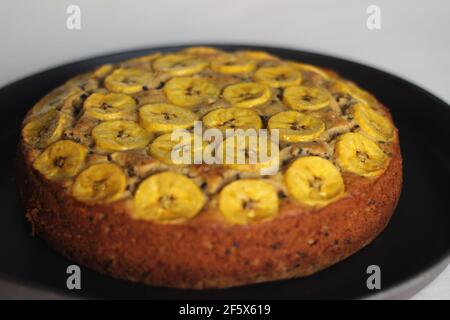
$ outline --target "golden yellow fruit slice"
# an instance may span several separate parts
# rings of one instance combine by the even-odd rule
[[[80,170],[85,160],[88,151],[86,147],[82,145],[69,140],[60,140],[47,147],[38,157],[33,163],[33,167],[50,180],[56,180],[68,178],[75,176]]]
[[[334,92],[340,94],[344,96],[349,95],[358,101],[362,103],[370,105],[375,105],[379,103],[376,98],[366,91],[360,88],[351,82],[344,80],[338,80],[331,84],[330,89]]]
[[[153,79],[153,75],[146,71],[140,69],[130,68],[120,68],[113,71],[110,75],[106,77],[105,82],[105,87],[111,91],[120,93],[131,94],[139,92],[147,88],[151,85]]]
[[[256,69],[256,64],[251,60],[236,56],[237,55],[225,54],[227,55],[222,55],[218,57],[211,62],[211,69],[214,71],[225,74],[236,74],[247,73],[251,72]]]
[[[293,87],[286,88],[283,95],[283,102],[288,106],[293,109],[300,111],[312,111],[321,109],[328,106],[331,100],[331,95],[326,89],[318,87],[292,86]]]
[[[135,100],[131,97],[125,94],[115,93],[93,93],[85,100],[84,105],[85,113],[89,116],[101,120],[116,120],[121,119],[133,113],[135,109],[136,104]]]
[[[156,52],[154,53],[142,56],[138,56],[138,57],[127,60],[123,63],[122,62],[122,66],[126,66],[131,67],[136,66],[140,66],[144,65],[145,66],[161,56],[161,54],[160,52]]]
[[[115,67],[111,64],[106,64],[104,65],[103,65],[94,70],[92,74],[92,77],[97,78],[103,78],[107,76],[114,68]]]
[[[258,61],[271,60],[277,60],[279,59],[275,56],[263,51],[245,50],[247,51],[240,51],[235,54],[239,57],[243,57],[245,59]]]
[[[330,80],[332,77],[327,71],[313,65],[296,62],[289,62],[289,66],[298,71],[303,72],[311,72],[316,74],[323,78],[325,80]]]
[[[251,136],[249,135],[240,135],[236,134],[227,138],[218,145],[218,152],[217,156],[220,163],[225,165],[230,168],[246,172],[259,172],[264,175],[269,175],[277,172],[279,168],[279,146],[268,137],[265,139],[258,135]]]
[[[306,157],[302,157],[294,161],[285,173],[285,182],[290,195],[299,202],[307,206],[324,206],[336,200],[344,193],[345,189],[344,182],[338,169],[328,160],[315,156],[310,156]]]
[[[194,125],[194,121],[197,120],[197,116],[192,112],[184,108],[168,104],[149,104],[141,107],[139,111],[140,124],[149,132],[170,132],[176,129],[183,129],[191,127]]]
[[[178,106],[185,107],[193,107],[202,103],[211,103],[216,99],[220,92],[220,91],[215,84],[205,79],[192,77],[180,77],[178,78],[174,78],[168,81],[164,87],[163,90],[169,101]]]
[[[338,137],[334,149],[334,155],[339,166],[345,171],[366,177],[372,177],[377,176],[383,172],[387,166],[389,158],[375,142],[358,133],[349,132]]]
[[[106,204],[120,199],[123,195],[126,189],[126,176],[122,169],[117,165],[109,163],[101,163],[90,166],[78,175],[72,187],[72,195],[79,201],[89,204]]]
[[[157,222],[181,222],[192,218],[197,215],[204,205],[206,201],[206,197],[192,180],[182,175],[171,172],[163,172],[151,176],[142,182],[138,188],[134,199],[135,209],[135,218],[140,219]]]
[[[368,104],[359,103],[353,106],[353,115],[356,122],[360,127],[364,133],[365,133],[370,137],[378,141],[386,142],[392,140],[394,133],[394,128],[392,124],[389,119],[378,113],[369,106]]]
[[[194,160],[195,152],[197,151],[200,160],[202,155],[204,144],[201,136],[194,136],[194,134],[189,134],[189,136],[172,136],[172,133],[166,133],[156,138],[149,147],[148,152],[152,157],[166,164],[174,165],[189,164],[194,164]],[[199,143],[194,143],[194,138],[197,138]],[[176,160],[171,152],[175,152]]]
[[[33,107],[30,113],[27,118],[35,117],[53,110],[59,109],[68,96],[71,94],[71,90],[68,90],[64,85],[55,89],[45,96],[38,101]]]
[[[225,88],[223,92],[223,98],[233,106],[243,108],[250,108],[266,103],[271,97],[271,92],[269,88],[265,85],[253,82],[246,82],[244,83],[239,83],[231,85]]]
[[[185,53],[193,55],[212,55],[222,53],[224,52],[220,50],[213,47],[203,46],[197,46],[193,47],[187,48],[183,50],[183,53]]]
[[[257,130],[262,128],[262,121],[258,113],[252,110],[243,108],[232,107],[230,108],[223,108],[212,111],[205,115],[202,120],[204,125],[209,128],[217,128],[223,132],[227,129],[241,129],[245,130],[249,129],[253,129]]]
[[[96,146],[105,151],[119,151],[143,148],[147,146],[152,139],[153,135],[145,130],[133,121],[114,120],[112,121],[107,121],[100,124],[93,128],[92,135],[96,142]]]
[[[326,127],[324,122],[320,119],[312,116],[306,115],[296,111],[284,111],[286,112],[281,112],[271,117],[268,122],[268,130],[279,129],[279,136],[281,141],[294,142],[313,141],[320,137],[325,130]]]
[[[301,73],[291,68],[287,65],[279,65],[281,66],[269,67],[264,67],[257,70],[254,75],[254,79],[257,81],[276,88],[283,88],[291,86],[299,85],[301,83],[302,79]]]
[[[187,76],[195,74],[200,72],[208,66],[207,62],[203,61],[186,54],[168,54],[156,60],[153,65],[153,68],[158,71],[167,73],[173,76]]]
[[[61,137],[63,130],[69,119],[67,115],[56,110],[53,110],[41,115],[40,115],[29,122],[23,127],[22,132],[22,137],[26,143],[38,148],[43,148],[56,141]]]
[[[276,189],[270,184],[261,180],[255,180],[247,179],[233,182],[224,187],[220,193],[219,200],[219,208],[221,213],[226,220],[235,224],[247,224],[251,222],[257,222],[272,219],[278,214],[278,197]]]

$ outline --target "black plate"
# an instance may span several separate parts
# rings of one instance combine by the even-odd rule
[[[82,268],[82,290],[74,292],[66,289],[66,267],[71,263],[51,250],[41,240],[32,238],[17,200],[13,171],[13,161],[21,120],[25,113],[41,96],[71,77],[104,63],[115,62],[158,50],[165,51],[178,50],[180,46],[151,49],[115,54],[74,63],[46,71],[16,82],[0,90],[0,143],[2,154],[0,161],[0,201],[3,210],[0,216],[0,275],[4,287],[12,288],[9,294],[18,296],[22,292],[30,297],[70,297],[182,299],[213,298],[260,298],[283,299],[322,298],[405,297],[414,293],[437,275],[449,261],[450,239],[450,199],[449,195],[450,167],[450,109],[447,104],[411,83],[389,74],[363,65],[328,56],[277,48],[226,45],[217,47],[227,50],[244,49],[266,50],[283,58],[304,61],[333,69],[372,92],[391,109],[396,123],[400,131],[401,144],[404,161],[404,187],[398,207],[388,227],[372,244],[341,263],[310,277],[222,290],[194,291],[150,287],[113,279]],[[366,288],[366,267],[374,264],[380,266],[382,290],[371,291]]]

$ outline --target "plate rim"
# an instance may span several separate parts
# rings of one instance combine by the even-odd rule
[[[39,71],[35,72],[6,84],[0,88],[0,95],[4,94],[25,82],[44,76],[50,72],[55,73],[61,70],[75,66],[94,62],[96,60],[110,60],[125,55],[138,56],[141,54],[157,51],[169,52],[187,47],[196,46],[210,46],[225,50],[251,50],[274,51],[291,55],[300,54],[306,56],[312,56],[353,65],[395,80],[423,94],[445,109],[446,112],[450,112],[450,105],[442,99],[416,84],[402,77],[393,74],[380,68],[371,66],[356,60],[350,60],[346,58],[322,53],[290,47],[255,44],[231,43],[199,42],[188,42],[176,44],[145,47],[111,52],[103,54],[93,55],[89,57],[61,64]],[[355,299],[371,299],[369,300],[407,298],[411,297],[422,289],[438,276],[450,263],[450,246],[442,255],[428,263],[426,267],[407,278],[391,285],[391,287],[378,293],[370,293]],[[63,299],[75,297],[69,292],[45,286],[32,280],[25,281],[0,271],[0,287],[2,283],[23,287],[32,291],[41,291],[56,295]],[[90,299],[94,298],[83,294],[83,297],[78,296],[75,298],[84,299]]]

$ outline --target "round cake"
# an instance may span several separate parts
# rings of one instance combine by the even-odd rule
[[[402,162],[397,131],[387,108],[368,92],[330,70],[297,61],[288,61],[262,51],[227,52],[211,47],[190,47],[177,52],[150,54],[115,64],[108,64],[71,79],[45,96],[30,109],[23,122],[17,160],[17,178],[20,195],[34,234],[42,238],[53,248],[72,261],[113,277],[160,286],[195,289],[228,287],[309,275],[343,260],[372,241],[388,224],[400,195],[402,180]]]

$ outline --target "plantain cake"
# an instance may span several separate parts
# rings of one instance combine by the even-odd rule
[[[70,260],[116,278],[160,286],[197,289],[227,287],[310,275],[344,259],[370,243],[388,224],[399,199],[402,181],[402,162],[397,131],[387,108],[368,92],[330,70],[297,61],[288,61],[262,51],[225,52],[211,47],[192,47],[170,53],[155,53],[114,64],[108,64],[69,80],[37,102],[24,118],[16,160],[18,188],[33,234],[43,238],[50,246]],[[263,160],[245,138],[234,145],[244,151],[244,161],[194,161],[196,151],[219,146],[236,137],[227,133],[232,129],[277,131],[278,143],[269,143],[278,157]],[[195,123],[224,134],[223,140],[195,143]],[[192,137],[182,148],[191,162],[174,161],[173,152],[180,144],[173,139],[173,132],[181,130]],[[263,171],[274,158],[278,162],[273,173]],[[250,162],[250,157],[256,154],[257,161]]]

